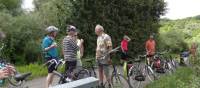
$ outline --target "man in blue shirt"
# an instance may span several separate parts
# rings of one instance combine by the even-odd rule
[[[46,61],[48,61],[52,59],[56,59],[56,60],[58,59],[57,44],[55,41],[55,37],[56,37],[58,30],[59,29],[54,26],[50,26],[45,30],[47,33],[47,37],[46,35],[42,42],[42,48],[45,53],[45,57],[44,55]],[[48,75],[46,81],[46,87],[44,88],[49,88],[49,85],[51,85],[53,80],[53,75],[54,77],[53,71],[56,70],[55,67],[56,64],[54,64],[49,67],[48,65]]]

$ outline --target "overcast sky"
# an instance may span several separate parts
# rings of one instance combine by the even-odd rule
[[[162,19],[164,17],[171,19],[180,19],[193,16],[200,15],[200,0],[165,0],[163,1],[167,2],[167,8],[168,8],[167,12],[163,17],[162,15]],[[24,0],[23,3],[22,8],[30,10],[33,10],[34,9],[33,0]]]

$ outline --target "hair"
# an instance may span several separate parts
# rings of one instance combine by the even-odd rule
[[[99,30],[104,31],[103,25],[102,27],[100,24],[97,24],[95,28],[96,29],[101,29]]]

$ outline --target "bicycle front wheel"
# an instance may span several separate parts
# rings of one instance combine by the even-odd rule
[[[112,74],[111,79],[111,84],[112,82],[111,88],[130,88],[130,84],[129,83],[123,75],[119,74]]]

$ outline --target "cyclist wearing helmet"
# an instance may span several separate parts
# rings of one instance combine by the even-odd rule
[[[44,56],[46,61],[48,61],[52,59],[56,59],[56,60],[58,59],[57,44],[55,41],[55,38],[57,34],[58,30],[59,29],[54,26],[50,26],[46,28],[45,31],[47,32],[47,36],[45,36],[42,42],[42,48],[45,53],[45,54]],[[45,88],[48,88],[52,83],[54,74],[52,72],[57,69],[55,69],[55,64],[51,65],[50,67],[48,66],[47,65],[48,69],[48,75],[46,80],[46,84]]]

